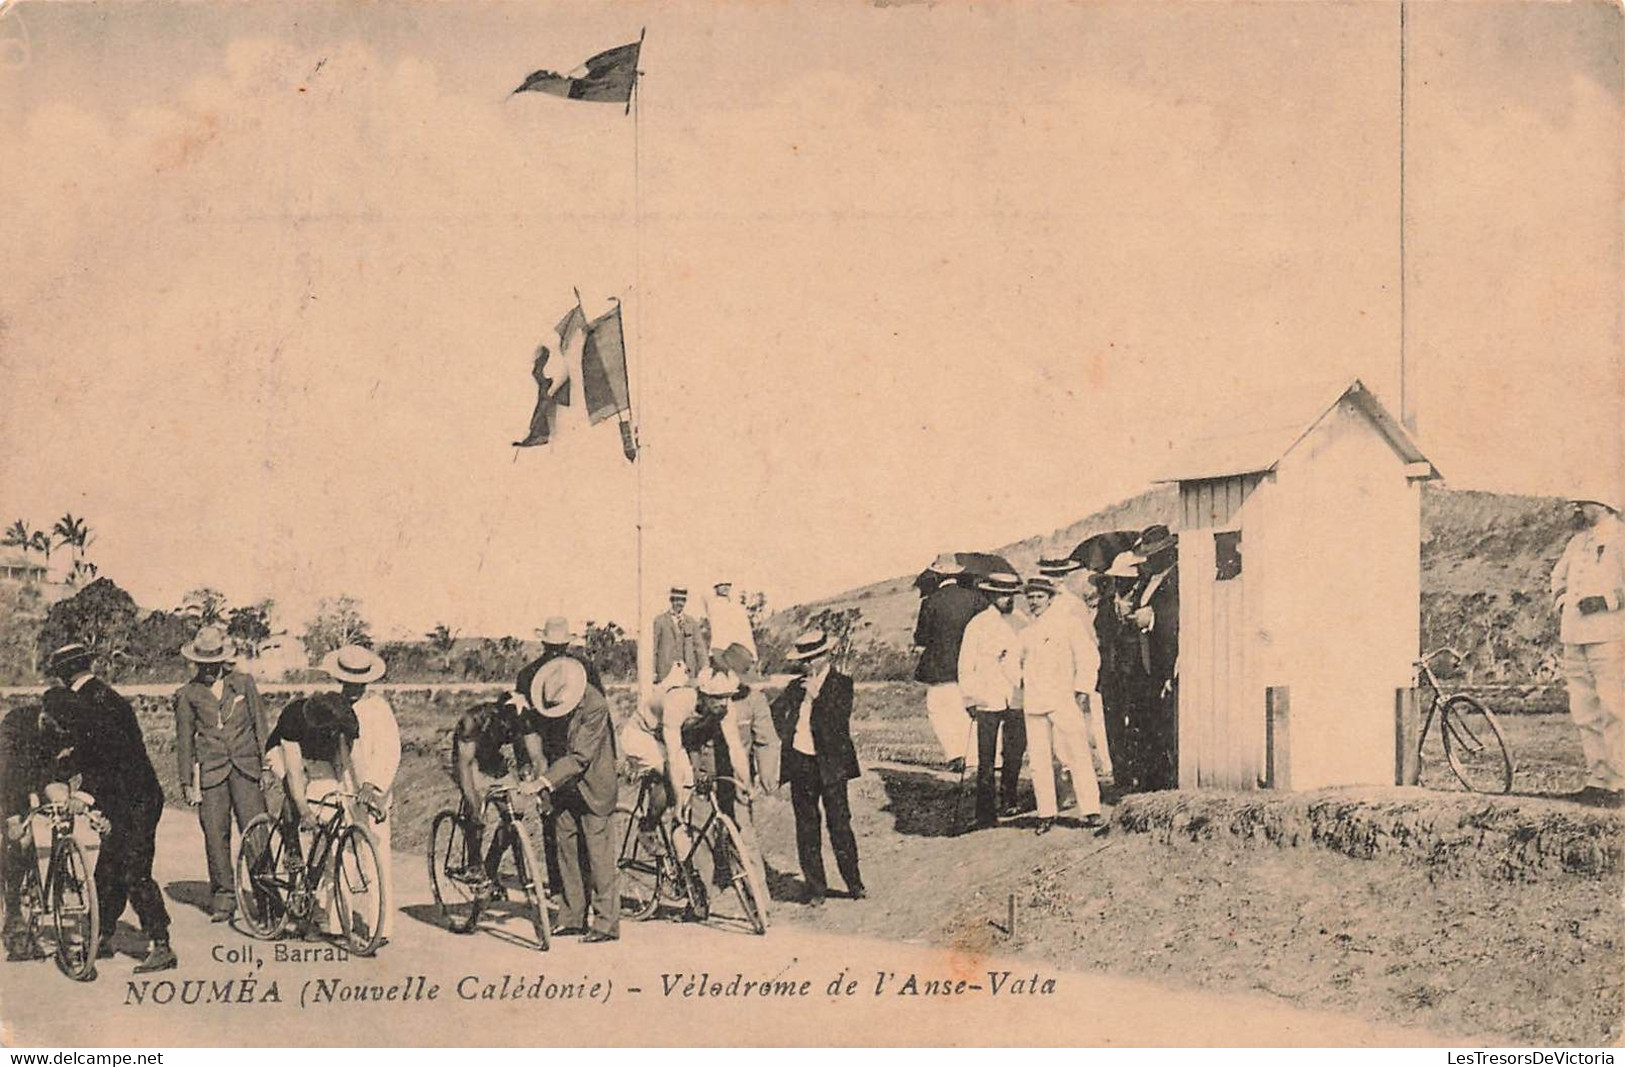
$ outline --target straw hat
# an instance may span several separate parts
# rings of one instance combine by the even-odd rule
[[[1063,577],[1082,568],[1082,563],[1069,557],[1057,557],[1055,558],[1041,558],[1036,565],[1041,575],[1053,578]]]
[[[1145,528],[1135,543],[1134,550],[1140,556],[1149,558],[1169,549],[1177,547],[1177,536],[1172,534],[1165,524],[1154,524]]]
[[[535,631],[544,644],[559,645],[568,645],[579,636],[571,632],[568,621],[564,616],[554,616],[547,619],[542,628]]]
[[[701,675],[698,690],[701,695],[718,699],[731,699],[739,695],[743,687],[738,677],[730,671],[709,671]]]
[[[383,677],[387,668],[385,662],[375,653],[363,646],[351,644],[330,652],[322,661],[320,669],[339,682],[370,683]]]
[[[1022,592],[1022,581],[1018,575],[1007,572],[989,574],[979,582],[978,586],[982,591],[997,595],[1013,595]]]
[[[956,575],[962,573],[964,568],[957,560],[953,553],[940,553],[927,569],[934,573],[942,575]]]
[[[809,660],[828,654],[832,651],[832,644],[827,634],[822,630],[815,629],[807,632],[796,638],[792,649],[786,653],[786,659],[793,662],[800,662]]]
[[[1105,573],[1108,577],[1121,578],[1139,578],[1138,566],[1145,562],[1144,557],[1137,555],[1133,550],[1125,550],[1115,557],[1110,567]]]
[[[227,638],[224,629],[210,625],[199,629],[193,641],[183,645],[180,650],[180,654],[189,661],[201,664],[225,662],[234,658],[236,653],[234,643]]]
[[[1053,580],[1044,576],[1037,576],[1026,579],[1024,591],[1029,594],[1037,592],[1053,597],[1057,591]]]
[[[51,653],[48,662],[48,673],[59,674],[67,667],[82,663],[87,668],[92,658],[92,654],[88,647],[77,641],[62,646]]]
[[[530,697],[532,705],[546,718],[558,718],[568,715],[578,707],[585,695],[588,683],[585,669],[579,661],[565,654],[548,661],[537,672],[532,682]]]

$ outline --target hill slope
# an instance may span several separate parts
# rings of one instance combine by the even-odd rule
[[[1424,486],[1422,505],[1422,586],[1423,644],[1427,648],[1449,645],[1468,653],[1475,681],[1538,681],[1558,676],[1556,621],[1547,608],[1547,578],[1569,535],[1566,507],[1560,499],[1441,488]],[[919,605],[911,573],[789,608],[770,616],[766,624],[772,642],[781,643],[821,612],[858,611],[853,647],[868,650],[871,673],[899,676]],[[1036,535],[995,550],[1028,574],[1041,555],[1064,554],[1093,533],[1165,523],[1177,531],[1177,490],[1171,486],[1160,486],[1096,512],[1048,535]]]

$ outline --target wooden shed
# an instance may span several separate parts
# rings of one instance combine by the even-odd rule
[[[1193,439],[1177,454],[1164,481],[1178,482],[1180,502],[1179,782],[1182,787],[1307,789],[1333,785],[1395,782],[1395,691],[1411,686],[1420,640],[1420,482],[1439,476],[1413,439],[1358,379],[1335,394],[1289,410],[1276,405],[1245,413],[1244,428]]]

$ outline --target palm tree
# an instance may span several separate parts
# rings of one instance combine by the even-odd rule
[[[0,537],[0,546],[20,548],[24,555],[25,561],[28,552],[37,546],[34,539],[37,535],[29,529],[25,520],[19,518],[5,530],[3,537]]]
[[[457,633],[443,623],[437,623],[433,629],[425,634],[430,647],[441,654],[443,670],[450,671],[452,655],[456,642]]]
[[[184,596],[178,612],[199,626],[220,625],[227,621],[231,610],[226,596],[219,591],[210,587],[200,587],[189,592]]]
[[[51,538],[47,532],[40,530],[34,531],[30,539],[30,546],[43,554],[48,574],[49,572],[51,554],[54,547]]]
[[[56,522],[52,532],[59,546],[68,546],[72,549],[75,562],[82,560],[85,551],[93,539],[90,528],[83,518],[74,516],[69,512]]]

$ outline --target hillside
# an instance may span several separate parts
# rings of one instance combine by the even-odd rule
[[[1545,681],[1558,676],[1556,622],[1547,609],[1547,577],[1569,534],[1563,500],[1428,486],[1424,487],[1422,525],[1423,642],[1427,648],[1449,645],[1467,652],[1475,681]],[[854,646],[887,650],[884,661],[895,666],[910,641],[919,599],[913,587],[917,571],[779,611],[766,622],[773,640],[781,642],[820,612],[856,609],[860,614],[854,629]],[[1008,558],[1025,573],[1031,573],[1040,555],[1065,554],[1086,537],[1109,530],[1139,528],[1161,521],[1177,531],[1177,492],[1173,486],[1160,486],[1096,512],[1048,535],[1038,535],[992,550]]]

